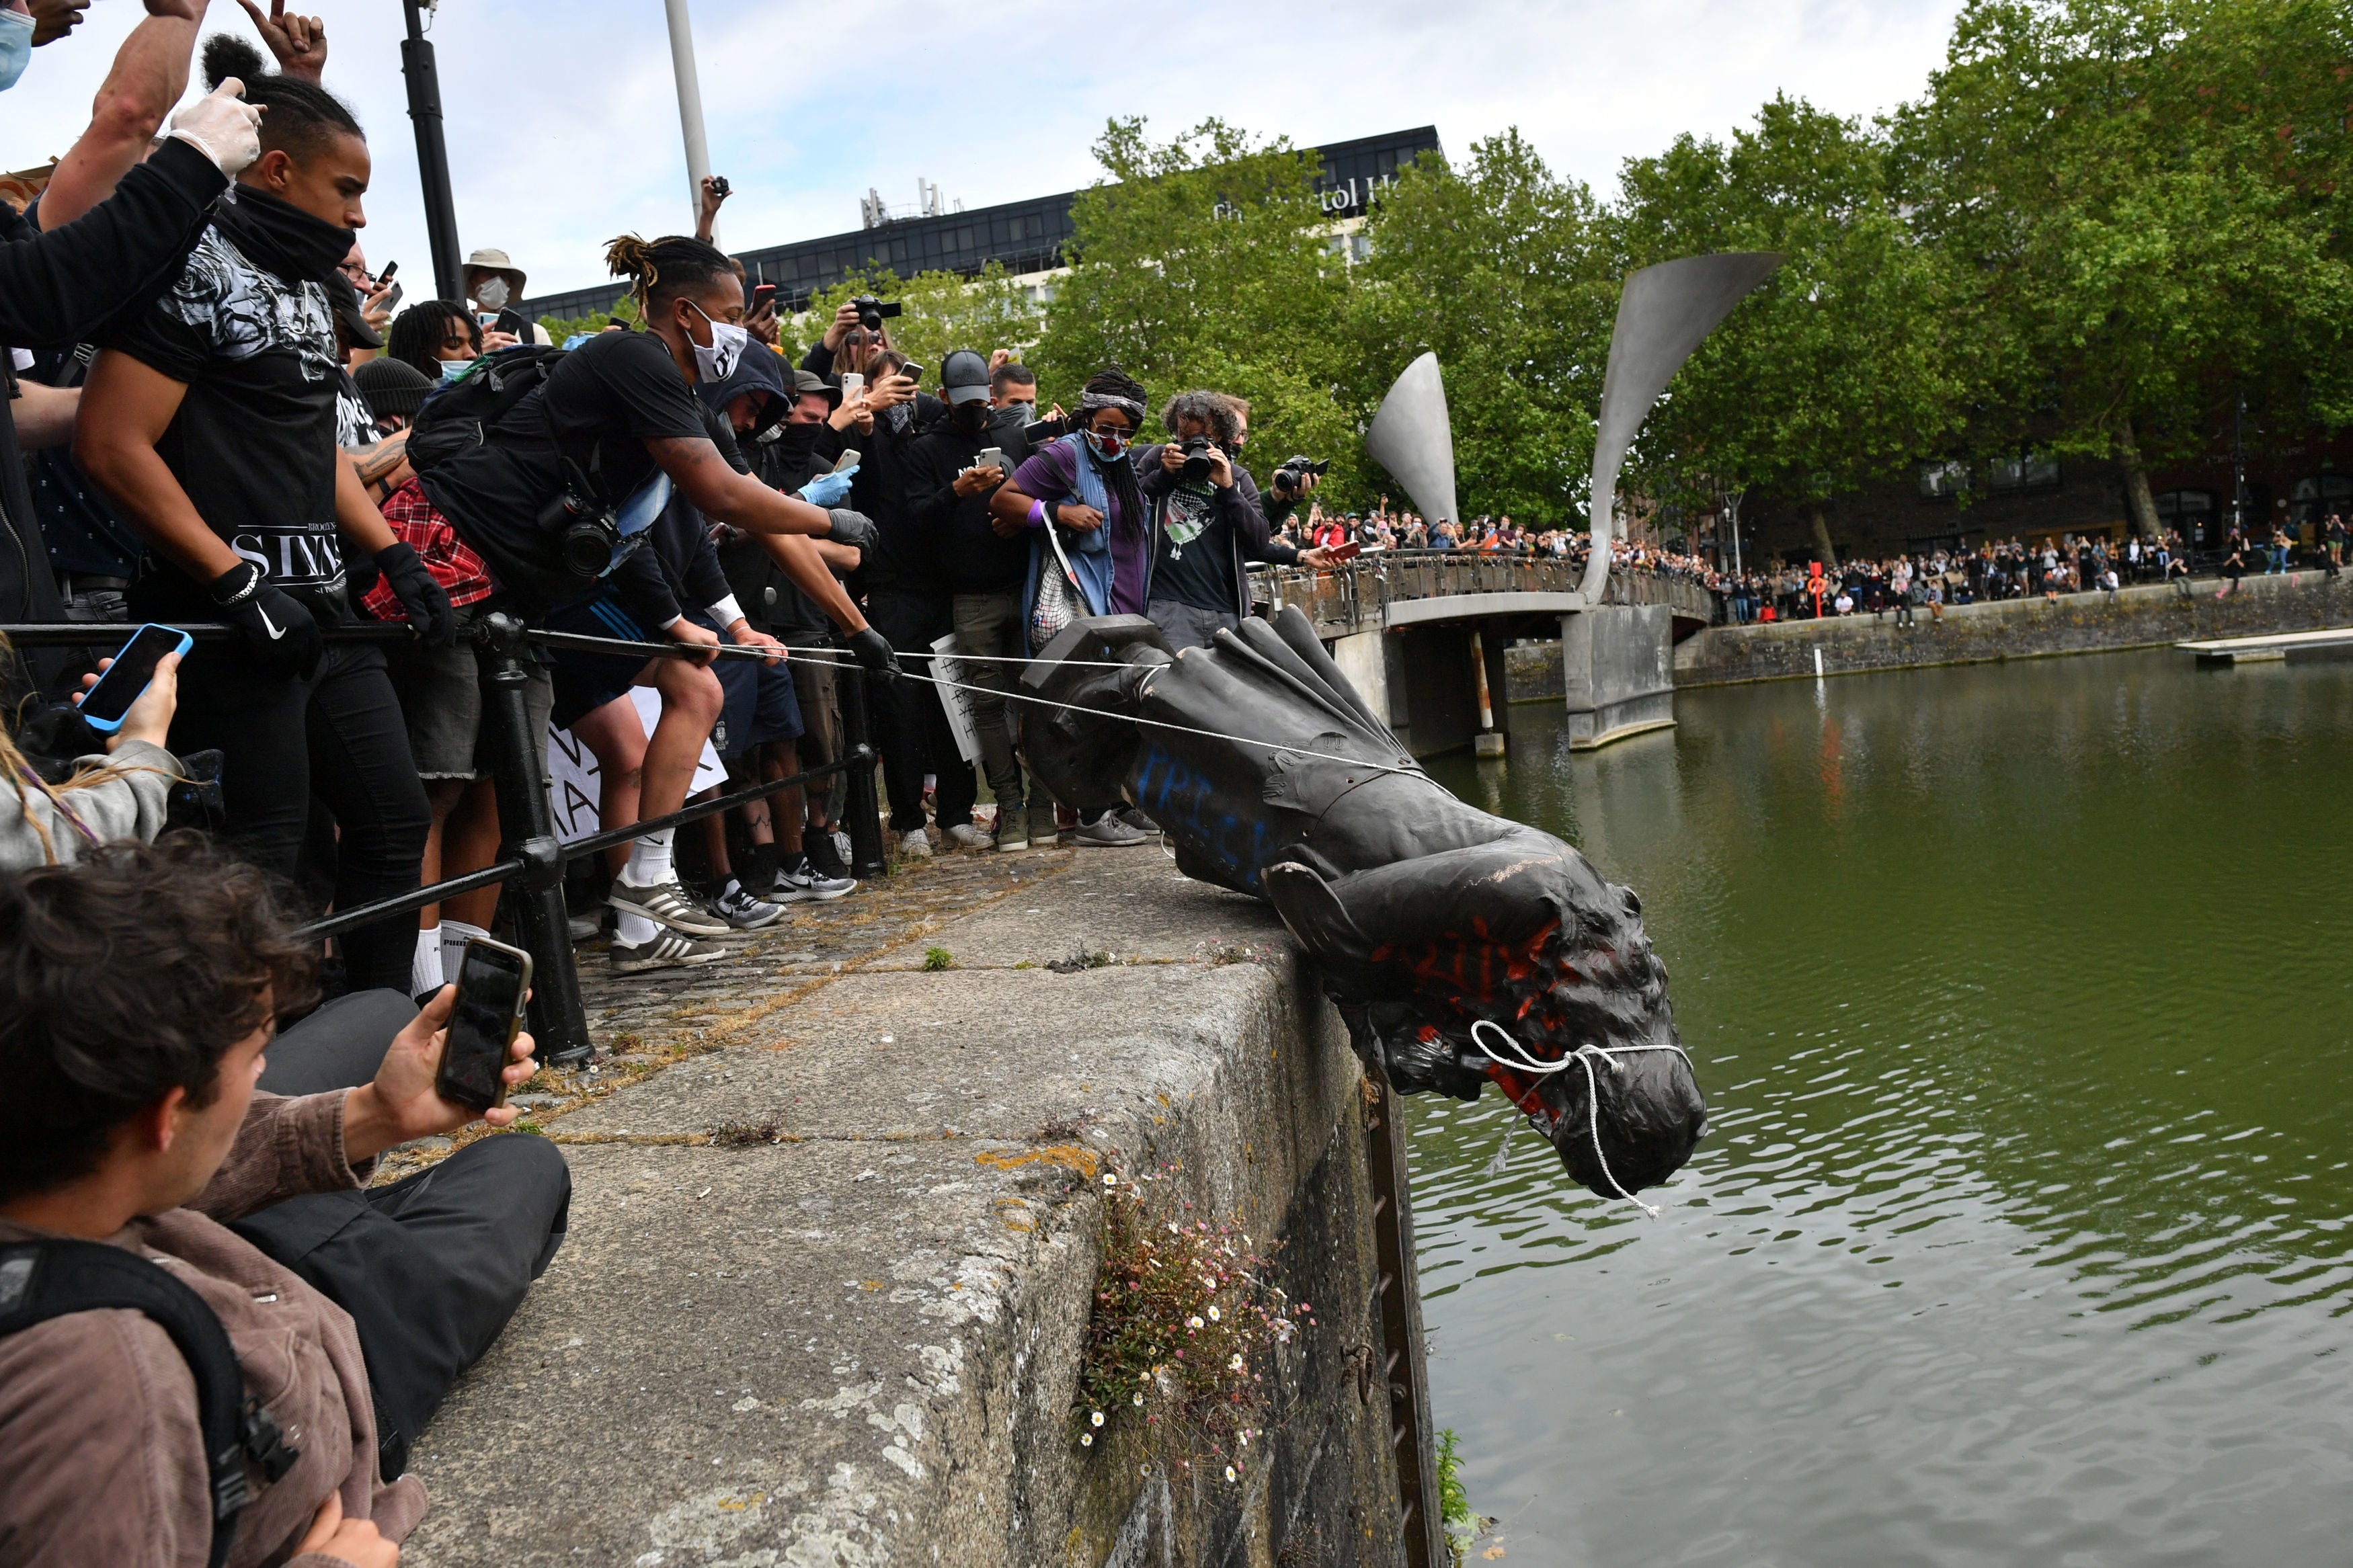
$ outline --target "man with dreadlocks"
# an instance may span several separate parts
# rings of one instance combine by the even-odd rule
[[[1080,602],[1070,606],[1079,616],[1144,615],[1148,600],[1155,542],[1131,458],[1132,442],[1145,417],[1147,394],[1142,384],[1113,364],[1087,381],[1075,416],[1076,431],[1038,448],[990,498],[992,514],[1006,524],[1029,530],[1032,544],[1023,624],[1031,628],[1033,648],[1060,628],[1039,626],[1041,598],[1050,605],[1066,591]],[[1146,842],[1150,836],[1120,818],[1115,802],[1081,805],[1077,843],[1082,847],[1125,847]],[[1050,805],[1030,807],[1030,843],[1050,846],[1056,840]]]
[[[772,489],[746,471],[725,418],[696,399],[696,384],[729,381],[745,353],[768,353],[741,326],[746,306],[739,275],[724,253],[694,237],[620,236],[607,247],[610,270],[630,279],[645,330],[600,333],[565,355],[472,447],[420,468],[421,488],[462,539],[482,555],[503,595],[541,625],[595,636],[713,646],[719,636],[681,614],[689,585],[665,582],[659,552],[639,548],[675,492],[704,517],[758,538],[784,572],[828,616],[861,665],[881,676],[897,673],[893,650],[841,589],[810,535],[864,549],[874,542],[864,518]],[[567,653],[559,659],[553,721],[565,728],[643,684],[660,692],[663,714],[645,745],[635,806],[606,827],[667,815],[682,807],[703,742],[721,710],[721,688],[708,668],[677,658]],[[687,894],[675,872],[669,830],[638,837],[609,897],[619,916],[614,967],[625,974],[712,961],[722,950],[697,939],[727,930]],[[618,521],[606,558],[592,564],[565,556],[565,495],[597,505]],[[722,626],[744,618],[731,597],[711,607]],[[507,351],[490,363],[549,352],[525,346]]]

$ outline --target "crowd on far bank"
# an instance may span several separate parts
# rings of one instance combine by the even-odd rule
[[[1697,584],[1715,595],[1719,623],[1736,624],[1863,615],[1909,623],[1921,609],[1936,618],[1949,605],[2034,597],[2055,603],[2063,596],[2093,593],[2113,595],[2126,587],[2168,583],[2187,596],[2194,575],[2219,578],[2218,597],[2230,595],[2243,576],[2314,570],[2333,577],[2342,569],[2353,528],[2333,512],[2314,529],[2308,542],[2281,526],[2264,532],[2231,529],[2218,550],[2200,561],[2171,530],[2151,537],[2064,532],[2034,540],[1987,540],[1975,548],[1944,548],[1833,563],[1781,559],[1762,565],[1728,567],[1706,555],[1679,552],[1647,540],[1611,540],[1612,572],[1674,577]],[[1583,530],[1516,526],[1509,515],[1430,521],[1409,510],[1392,511],[1386,498],[1367,513],[1327,513],[1314,503],[1279,531],[1283,540],[1331,549],[1353,545],[1362,552],[1461,552],[1535,561],[1561,561],[1581,568],[1590,555],[1590,536]]]

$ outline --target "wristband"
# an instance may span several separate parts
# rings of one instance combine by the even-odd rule
[[[1041,500],[1034,500],[1029,514],[1029,521],[1032,526],[1041,526],[1048,521],[1045,502]]]
[[[217,607],[229,608],[254,595],[265,577],[259,563],[249,561],[241,561],[238,564],[248,569],[248,574],[243,585],[234,592],[223,596],[220,591],[221,582],[237,570],[233,568],[212,584],[211,595]]]

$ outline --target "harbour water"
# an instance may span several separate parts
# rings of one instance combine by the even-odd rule
[[[2304,1565],[2353,1562],[2353,668],[2195,671],[2185,655],[2147,652],[1704,690],[1679,697],[1677,730],[1573,756],[1546,709],[1519,705],[1508,763],[1449,762],[1440,776],[1474,804],[1558,832],[1640,894],[1712,1112],[1709,1134],[1653,1219],[1569,1185],[1556,1157],[1502,1100],[1412,1101],[1413,1177],[1437,1421],[1458,1431],[1472,1506],[1500,1521],[1470,1554],[1549,1564]]]

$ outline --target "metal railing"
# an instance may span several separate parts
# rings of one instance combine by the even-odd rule
[[[1393,602],[1496,593],[1573,593],[1579,590],[1585,563],[1565,558],[1461,550],[1390,550],[1366,553],[1334,569],[1261,564],[1250,567],[1253,584],[1274,606],[1296,605],[1325,637],[1385,626],[1387,606]],[[1672,574],[1612,570],[1604,601],[1612,604],[1663,604],[1683,615],[1713,623],[1722,618],[1721,595],[1696,581]]]
[[[320,941],[467,892],[507,883],[521,944],[534,959],[531,1021],[541,1060],[564,1065],[584,1060],[591,1052],[562,881],[567,862],[839,773],[846,776],[852,870],[861,878],[880,876],[886,870],[862,668],[846,658],[831,666],[839,672],[844,753],[839,761],[777,780],[762,780],[664,816],[564,843],[557,838],[545,781],[545,735],[532,735],[525,699],[527,647],[675,658],[766,658],[776,657],[755,647],[645,643],[535,629],[512,616],[492,613],[467,629],[482,653],[481,686],[502,840],[496,860],[488,867],[332,915],[300,928],[298,934]],[[128,634],[128,623],[0,626],[0,634],[19,647],[112,647]],[[329,641],[403,642],[413,635],[404,623],[322,627]],[[204,642],[226,638],[234,628],[213,623],[183,623],[175,627]]]

